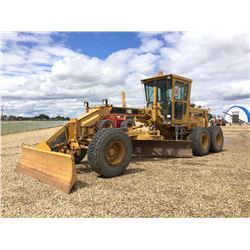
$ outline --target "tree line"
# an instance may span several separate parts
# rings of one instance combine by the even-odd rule
[[[57,120],[70,120],[70,117],[59,116],[51,117],[45,114],[39,114],[39,115],[31,117],[16,116],[12,115],[6,116],[8,115],[2,115],[1,118],[2,121],[17,121],[24,120],[41,121],[47,121],[52,120],[50,121]]]

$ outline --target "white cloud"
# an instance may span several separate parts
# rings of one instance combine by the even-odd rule
[[[52,42],[51,33],[52,32],[40,32],[26,33],[8,32],[4,32],[2,37],[3,41],[6,45],[7,42],[15,43],[16,42],[27,42],[39,44],[47,44],[51,42]]]
[[[148,32],[138,34],[142,44],[137,48],[130,48],[114,52],[105,59],[90,56],[76,52],[53,40],[52,34],[46,33],[9,33],[3,35],[3,77],[1,82],[4,105],[6,112],[14,114],[36,114],[40,112],[57,115],[69,115],[74,116],[82,112],[82,103],[84,99],[96,104],[103,98],[107,98],[114,104],[120,104],[120,91],[125,89],[128,104],[134,106],[141,106],[145,103],[140,79],[155,75],[160,69],[166,73],[173,73],[183,75],[193,79],[192,94],[193,101],[205,106],[211,107],[212,111],[221,113],[228,104],[241,103],[247,105],[250,93],[249,84],[249,35],[245,34],[186,32]],[[27,46],[24,42],[30,42],[33,46]]]
[[[239,100],[249,98],[249,34],[236,34],[212,32],[213,33],[189,32],[185,32],[177,35],[171,33],[164,36],[165,40],[170,39],[171,44],[174,40],[173,47],[166,47],[161,49],[162,58],[160,63],[161,67],[167,66],[168,72],[174,72],[181,75],[188,76],[193,79],[193,87],[192,96],[195,102],[201,101],[214,110],[222,112],[223,108],[219,101],[234,103]]]
[[[175,47],[177,47],[178,44],[177,44],[179,40],[180,40],[182,35],[181,32],[170,32],[165,34],[164,33],[163,37],[166,43],[167,43]]]
[[[155,52],[157,51],[162,47],[163,43],[163,42],[157,39],[149,39],[145,40],[140,48],[142,52]]]
[[[60,57],[72,57],[79,56],[79,54],[67,48],[65,48],[61,46],[53,47],[55,46],[51,47],[47,46],[43,46],[42,48],[41,46],[41,50],[46,51],[46,52],[51,54],[52,55]]]
[[[10,53],[4,53],[3,56],[3,60],[5,65],[11,65],[22,64],[24,63],[24,59],[20,56],[16,54]]]

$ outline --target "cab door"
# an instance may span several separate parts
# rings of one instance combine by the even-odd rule
[[[189,84],[181,80],[176,79],[176,80],[173,81],[173,105],[172,109],[174,124],[183,124],[187,123],[188,119],[188,100]]]

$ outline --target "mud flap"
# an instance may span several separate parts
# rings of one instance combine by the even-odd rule
[[[27,175],[39,180],[45,183],[55,187],[60,190],[64,192],[69,193],[71,189],[76,181],[76,172],[74,160],[71,155],[56,152],[48,151],[32,147],[26,146],[22,146],[22,156],[20,161],[17,166],[16,170]]]
[[[152,157],[156,158],[160,157],[165,158],[188,157],[192,157],[193,156],[192,151],[192,146],[191,141],[187,141],[179,140],[178,141],[172,140],[158,141],[160,140],[132,140],[133,146],[133,154],[134,156],[145,157]]]

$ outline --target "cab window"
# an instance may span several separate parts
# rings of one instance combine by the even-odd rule
[[[184,100],[187,101],[188,97],[189,85],[187,82],[185,85],[184,96]]]
[[[145,85],[145,89],[147,102],[149,105],[149,103],[153,103],[153,99],[154,87],[153,85]]]
[[[158,101],[165,104],[166,103],[167,95],[166,97],[167,92],[166,94],[167,90],[167,84],[166,79],[161,79],[163,80],[158,80],[157,83],[158,95],[157,99],[158,97]]]
[[[176,101],[177,100],[182,100],[184,99],[185,87],[184,83],[179,81],[175,81],[174,93]]]

